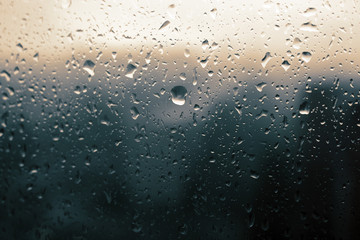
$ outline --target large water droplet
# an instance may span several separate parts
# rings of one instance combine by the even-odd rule
[[[95,75],[94,74],[95,63],[90,60],[87,60],[84,62],[83,69],[84,70],[91,76]]]
[[[262,67],[265,68],[267,64],[272,58],[271,54],[269,53],[271,52],[266,52],[266,53],[261,62]]]
[[[181,86],[175,86],[171,91],[172,98],[172,102],[177,105],[184,105],[185,103],[185,96],[187,95],[187,91],[185,87]]]
[[[136,66],[132,64],[128,64],[126,70],[125,76],[129,78],[133,78],[133,76],[137,68]]]
[[[285,59],[281,65],[286,72],[290,67],[291,66],[289,62],[286,60]]]
[[[256,85],[256,89],[260,92],[262,92],[263,88],[267,85],[265,82],[262,82]]]
[[[9,82],[10,82],[11,76],[6,70],[3,70],[2,72],[1,70],[0,77],[5,78],[6,81]]]
[[[204,68],[205,68],[209,60],[209,57],[206,57],[206,58],[200,61],[201,66]]]
[[[302,103],[299,108],[299,113],[303,115],[308,115],[310,112],[310,107],[309,105],[306,101]]]
[[[208,40],[204,40],[202,43],[202,49],[205,50],[207,50],[205,49],[209,47],[209,43]]]

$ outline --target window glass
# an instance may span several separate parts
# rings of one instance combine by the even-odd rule
[[[359,236],[360,112],[359,102],[360,92],[360,4],[359,0],[289,1],[282,0],[222,1],[156,0],[119,1],[63,0],[59,1],[1,0],[0,5],[0,177],[0,235],[2,239],[294,239],[355,239]]]

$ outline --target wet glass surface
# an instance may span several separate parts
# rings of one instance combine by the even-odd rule
[[[0,2],[0,105],[0,239],[295,239],[355,239],[359,236],[360,166],[360,52],[360,2],[356,0],[338,1],[157,1],[70,1],[15,1],[5,0]]]

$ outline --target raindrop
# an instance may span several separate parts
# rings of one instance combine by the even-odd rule
[[[185,235],[187,234],[188,230],[188,228],[186,224],[184,224],[178,227],[178,229],[180,234]]]
[[[23,51],[23,47],[21,43],[18,43],[16,46],[19,52],[22,52]]]
[[[260,176],[256,171],[252,170],[250,172],[250,177],[254,179],[259,179]]]
[[[130,112],[132,116],[132,117],[135,121],[139,116],[139,112],[137,108],[136,107],[132,107],[130,110]]]
[[[164,22],[159,29],[160,30],[164,29],[164,28],[170,24],[170,20],[169,22],[168,20]]]
[[[190,50],[189,49],[185,49],[184,54],[184,56],[188,58],[190,55]]]
[[[132,64],[128,64],[126,70],[125,76],[129,78],[133,78],[133,76],[137,68],[136,66]]]
[[[308,23],[303,23],[300,28],[300,30],[304,31],[313,32],[317,32],[319,31],[316,25],[311,23],[312,22],[306,22]]]
[[[262,67],[265,68],[267,64],[272,58],[271,54],[269,53],[271,52],[266,52],[266,53],[261,62]]]
[[[175,19],[176,13],[176,8],[175,4],[172,4],[168,6],[168,8],[167,12],[169,17],[173,19]]]
[[[307,63],[310,62],[311,58],[312,58],[312,54],[309,52],[302,52],[301,59],[305,62]]]
[[[263,88],[267,85],[265,82],[262,82],[256,85],[256,89],[260,92],[262,92]]]
[[[10,82],[11,76],[6,70],[3,70],[2,72],[1,70],[0,77],[5,78],[6,81],[9,82]]]
[[[200,61],[201,66],[204,68],[205,68],[208,62],[209,58],[210,57],[206,57],[206,58]]]
[[[185,81],[186,79],[186,74],[184,72],[180,74],[179,77],[181,80]]]
[[[176,86],[172,88],[171,92],[172,98],[172,102],[177,105],[184,105],[185,103],[185,96],[187,95],[187,91],[185,87],[181,86]]]
[[[310,111],[310,107],[308,103],[306,101],[302,103],[299,108],[299,113],[302,115],[308,115]]]
[[[210,10],[210,14],[213,19],[215,19],[217,14],[217,8],[214,8]]]
[[[281,65],[286,72],[290,67],[291,66],[289,62],[286,60],[285,59]]]
[[[316,8],[313,8],[311,7],[307,9],[303,14],[303,16],[308,17],[310,17],[316,15]]]
[[[117,56],[117,52],[115,51],[113,51],[112,54],[112,58],[115,60]]]
[[[202,43],[202,49],[205,50],[207,50],[205,49],[209,47],[209,43],[208,40],[204,40]]]
[[[34,61],[37,62],[38,62],[39,58],[39,53],[36,53],[33,57]]]
[[[293,48],[295,49],[299,49],[302,42],[299,38],[295,38],[293,42]]]
[[[86,60],[83,65],[83,70],[85,70],[90,76],[94,76],[94,70],[95,66],[94,62],[93,62],[90,60]]]

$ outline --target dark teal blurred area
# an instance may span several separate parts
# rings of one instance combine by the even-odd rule
[[[12,76],[11,82],[1,77],[1,91],[8,94],[1,101],[0,174],[1,178],[0,191],[1,239],[355,239],[358,234],[359,214],[360,126],[357,82],[346,76],[338,80],[334,74],[318,79],[318,75],[313,75],[311,84],[305,84],[308,78],[298,77],[299,82],[304,81],[299,87],[278,83],[270,77],[261,78],[266,84],[260,92],[256,87],[260,80],[234,73],[236,81],[223,80],[219,86],[217,77],[211,77],[200,68],[195,68],[195,74],[185,80],[162,81],[161,69],[150,70],[137,77],[129,78],[114,74],[101,78],[96,75],[89,81],[83,71],[48,75],[32,78]],[[182,84],[187,90],[185,105],[179,106],[171,102],[171,88]],[[197,85],[191,83],[196,77]],[[11,86],[13,93],[8,93]]]

